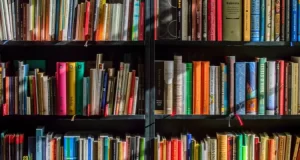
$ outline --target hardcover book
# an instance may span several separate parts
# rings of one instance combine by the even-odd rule
[[[177,0],[160,0],[159,3],[159,39],[177,39]]]
[[[245,76],[246,70],[246,63],[244,62],[236,62],[235,65],[235,101],[235,110],[237,114],[241,115],[245,115],[246,111],[245,107],[246,87],[246,74]]]

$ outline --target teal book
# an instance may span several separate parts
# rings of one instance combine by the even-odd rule
[[[261,115],[265,115],[265,111],[266,103],[265,105],[266,97],[266,63],[267,59],[265,58],[259,58],[258,63],[258,95],[258,114]]]
[[[221,76],[221,94],[222,92],[221,97],[222,95],[221,100],[221,115],[227,115],[228,113],[228,89],[227,85],[228,87],[227,74],[227,65],[226,65],[223,63],[220,64]]]
[[[76,62],[76,77],[75,81],[76,85],[76,91],[75,96],[76,94],[75,98],[76,102],[76,115],[83,115],[83,85],[84,70],[84,66],[85,66],[84,62]]]
[[[104,137],[104,145],[103,149],[104,159],[102,160],[109,160],[109,145],[110,141],[109,143],[109,137]]]
[[[237,148],[237,155],[236,153],[237,157],[236,159],[238,160],[242,160],[243,154],[242,150],[243,142],[243,135],[241,134],[240,133],[237,137],[237,146],[236,144]]]
[[[41,160],[43,158],[42,147],[42,136],[44,136],[44,127],[38,127],[36,130],[36,156],[35,156],[37,160]]]
[[[139,32],[138,30],[139,26],[138,28],[139,24],[139,16],[140,4],[140,0],[132,0],[134,1],[133,4],[134,4],[133,9],[133,16],[132,31],[132,41],[138,41],[138,34]]]
[[[186,102],[186,113],[187,115],[191,115],[192,113],[192,104],[193,106],[192,101],[193,96],[192,93],[193,92],[192,89],[193,89],[192,86],[193,72],[192,63],[186,63],[186,79],[187,77],[186,84],[186,95],[187,93]]]

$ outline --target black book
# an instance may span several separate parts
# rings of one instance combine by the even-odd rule
[[[52,87],[51,87],[53,91],[52,94],[53,92],[53,98],[52,96],[53,100],[53,107],[52,114],[55,114],[56,112],[57,103],[56,98],[57,100],[56,96],[57,98],[56,92],[57,94],[56,89],[56,85],[55,81],[56,83],[56,79],[54,76],[52,79]]]
[[[177,13],[177,39],[180,40],[181,40],[182,35],[181,34],[181,30],[182,30],[181,26],[182,20],[181,21],[182,15],[182,8],[181,10],[182,6],[182,0],[178,0],[177,11],[178,15]]]
[[[290,41],[290,6],[291,8],[290,4],[290,0],[285,0],[285,41]]]
[[[159,3],[159,39],[177,39],[177,4],[178,4],[177,0],[160,0]]]
[[[16,134],[15,139],[15,146],[14,144],[15,149],[15,153],[14,157],[15,155],[15,160],[20,160],[20,156],[19,158],[20,154],[19,151],[20,153],[20,135],[18,134]]]
[[[136,138],[134,137],[130,137],[130,160],[135,160],[136,150]]]
[[[192,0],[188,0],[188,27],[187,25],[188,29],[188,40],[192,40]]]
[[[155,114],[163,114],[164,112],[164,61],[156,61],[155,64],[155,74],[156,72],[155,81],[155,88],[156,95],[155,110]]]

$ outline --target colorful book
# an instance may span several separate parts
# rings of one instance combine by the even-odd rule
[[[246,70],[246,63],[244,62],[236,62],[235,65],[235,94],[235,108],[236,114],[243,115],[245,115],[246,111],[245,106],[246,98],[245,100],[246,94],[246,74],[245,76]]]
[[[256,81],[257,79],[256,74],[257,76],[257,71],[256,62],[247,62],[246,65],[246,101],[246,114],[252,115],[256,115],[257,113],[257,86]]]
[[[258,113],[259,115],[263,115],[265,114],[265,110],[266,102],[265,104],[266,98],[266,90],[265,86],[266,82],[266,58],[260,58],[257,60],[258,66]]]
[[[260,41],[260,15],[261,17],[260,12],[261,12],[260,9],[261,9],[260,6],[260,1],[258,0],[252,0],[251,3],[251,41],[256,42]]]
[[[227,85],[228,87],[227,74],[228,74],[227,71],[227,65],[226,65],[223,63],[220,64],[221,76],[221,99],[220,97],[221,101],[221,115],[227,115],[228,113],[228,94],[227,89],[228,89]]]
[[[215,111],[216,107],[215,96],[215,91],[216,85],[215,87],[216,75],[216,66],[210,66],[210,87],[209,92],[210,90],[209,100],[210,110],[209,108],[210,112],[209,111],[210,115],[215,115],[216,113],[216,109]]]
[[[276,74],[276,65],[275,61],[268,61],[267,64],[267,85],[266,90],[267,88],[267,93],[266,100],[267,98],[266,111],[266,115],[274,115],[275,113],[275,92]]]

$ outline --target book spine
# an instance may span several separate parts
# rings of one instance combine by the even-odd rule
[[[75,15],[73,15],[75,11],[74,8],[74,0],[70,0],[68,8],[69,8],[69,15],[68,19],[67,34],[67,40],[70,41],[72,40],[73,26],[74,25],[73,22],[73,16]]]
[[[300,112],[300,107],[298,105],[298,79],[299,78],[298,75],[298,68],[299,64],[298,63],[294,63],[292,74],[293,83],[292,84],[293,90],[292,88],[293,93],[292,91],[293,101],[294,105],[292,107],[296,108],[294,110],[296,111],[295,114],[299,114]]]
[[[85,96],[83,94],[83,86],[84,82],[83,84],[84,70],[84,62],[76,62],[76,74],[75,72],[76,78],[75,82],[76,86],[76,92],[75,90],[76,97],[75,95],[76,104],[75,109],[76,107],[76,115],[82,115],[83,113],[83,98],[81,97]]]
[[[36,131],[36,159],[42,159],[43,156],[42,155],[43,151],[42,153],[42,138],[44,130],[43,128],[37,128]]]
[[[267,65],[267,97],[266,114],[269,115],[274,115],[275,113],[275,87],[276,77],[276,73],[275,69],[276,69],[274,61],[269,61],[268,60]]]
[[[29,66],[30,65],[26,64],[24,66],[24,79],[23,77],[24,81],[24,85],[23,83],[24,91],[24,95],[22,96],[24,96],[23,100],[24,106],[24,110],[23,114],[26,115],[27,113],[27,106],[28,108],[27,104],[27,100],[28,88],[28,78]]]
[[[280,65],[276,60],[276,72],[275,70],[276,74],[276,82],[275,87],[276,85],[275,92],[275,101],[276,99],[275,106],[275,115],[279,115],[279,85],[280,73],[280,69],[279,71],[280,67]]]
[[[227,67],[223,62],[220,66],[221,74],[221,99],[220,97],[221,101],[221,115],[227,115],[228,111],[228,99],[227,94],[228,96],[227,89],[228,89],[227,84]]]
[[[181,4],[181,30],[182,31],[181,36],[181,40],[188,40],[188,0],[181,0],[182,3]],[[203,0],[198,0],[201,1]],[[202,35],[201,36],[202,38]]]
[[[139,25],[139,30],[138,28],[139,32],[139,41],[143,41],[144,39],[144,30],[145,24],[144,26],[145,17],[145,13],[144,15],[145,11],[145,3],[146,2],[142,1],[140,3],[140,10]]]
[[[292,111],[292,104],[293,106],[292,101],[292,63],[290,63],[288,67],[289,67],[288,72],[288,101],[287,99],[288,103],[288,113],[289,115],[294,114]]]
[[[234,111],[234,83],[235,77],[234,79],[235,74],[234,76],[235,72],[234,69],[235,69],[234,65],[235,61],[235,57],[233,56],[230,56],[226,57],[226,60],[228,72],[227,77],[229,86],[228,89],[228,94],[229,98],[228,96],[229,103],[230,113],[233,113]]]
[[[284,94],[285,86],[285,62],[282,60],[278,61],[278,62],[280,66],[279,67],[279,73],[280,71],[279,76],[279,115],[284,115],[284,100],[285,92]]]
[[[181,26],[182,28],[181,22],[182,24],[182,0],[178,0],[177,11],[177,39],[180,40],[181,40],[182,36],[182,30]]]
[[[107,107],[106,104],[106,98],[107,94],[108,90],[107,92],[108,78],[108,74],[106,71],[104,74],[103,87],[102,102],[101,108],[101,112],[103,115],[107,115],[108,108],[105,107]]]
[[[193,64],[193,76],[191,77],[187,77],[191,80],[192,78],[194,79],[190,82],[194,84],[190,86],[187,87],[191,87],[192,90],[193,88],[193,97],[191,97],[193,101],[193,109],[189,109],[191,113],[189,114],[201,114],[201,97],[202,99],[201,92],[201,62],[197,61],[194,61]],[[190,75],[191,76],[191,72]],[[188,69],[189,71],[189,68]]]
[[[281,6],[280,1],[281,0],[275,0],[275,15],[274,20],[275,18],[274,22],[275,20],[274,24],[275,22],[275,30],[274,28],[275,32],[275,35],[274,40],[276,41],[280,41],[280,29],[281,19],[280,12],[281,14],[280,9],[281,11],[280,4]]]
[[[196,7],[197,21],[197,28],[196,26],[197,30],[196,28],[197,34],[197,40],[201,41],[202,39],[202,0],[197,0],[196,3],[197,3]]]
[[[188,14],[188,18],[187,27],[187,32],[188,40],[191,41],[192,39],[192,0],[188,0],[188,4],[187,2],[188,6],[187,10]]]
[[[208,0],[207,5],[207,29],[208,41],[216,41],[216,0]]]
[[[288,111],[289,106],[288,99],[289,99],[288,94],[289,96],[288,92],[289,94],[289,63],[285,63],[284,70],[285,70],[284,79],[285,83],[283,84],[285,84],[284,91],[284,114],[287,115],[289,114],[289,109]]]
[[[265,86],[266,80],[266,58],[260,58],[258,62],[258,94],[258,114],[260,115],[264,115],[265,113],[265,109],[266,103],[265,105],[266,97],[266,90]]]
[[[282,0],[285,1],[285,41],[290,41],[290,36],[291,38],[290,34],[290,30],[291,30],[290,26],[290,22],[291,16],[290,18],[291,12],[290,14],[291,10],[290,8],[291,3],[290,0]]]
[[[203,114],[208,115],[210,113],[209,110],[210,109],[209,102],[209,90],[210,82],[209,80],[210,76],[209,72],[210,73],[209,69],[210,63],[209,61],[202,61],[201,64],[201,88],[202,94],[200,91],[201,95],[201,106],[203,107],[200,112]]]
[[[257,72],[256,62],[248,62],[246,65],[246,84],[247,88],[246,97],[246,114],[252,115],[256,115],[257,113],[257,83],[256,85],[257,76],[256,78]]]
[[[210,98],[209,102],[210,106],[210,115],[214,115],[216,114],[215,107],[216,109],[215,102],[215,91],[216,85],[215,87],[216,76],[215,78],[216,72],[216,66],[210,66],[210,93],[209,98],[210,96],[209,100]]]
[[[202,29],[203,29],[202,31],[203,41],[207,41],[208,39],[208,12],[209,14],[208,9],[208,0],[203,0],[202,3],[203,7],[202,5],[202,25],[203,23]]]
[[[187,91],[186,93],[187,89],[187,84],[186,86],[187,82],[186,84],[187,76],[186,67],[186,63],[182,63],[182,114],[186,114],[186,103],[187,99],[186,101],[187,95]]]
[[[260,36],[259,40],[262,42],[265,41],[265,26],[266,22],[265,24],[266,20],[266,7],[265,9],[266,5],[266,0],[260,0]]]
[[[300,27],[299,29],[300,25],[299,23],[300,19],[300,3],[298,0],[297,2],[297,23],[296,21],[297,27],[297,32],[296,30],[297,34],[297,41],[300,41]]]
[[[236,92],[235,99],[235,106],[236,114],[243,115],[245,115],[245,106],[246,88],[246,74],[245,76],[246,70],[246,63],[244,62],[236,62],[235,65],[235,94]]]
[[[43,92],[42,93],[44,97],[43,98],[43,105],[44,115],[49,115],[49,108],[48,101],[49,103],[48,99],[50,95],[48,93],[49,88],[48,85],[49,85],[48,82],[48,76],[44,76],[42,79],[43,83],[43,90],[42,88]]]
[[[275,34],[275,9],[276,3],[275,5],[276,0],[271,0],[271,36],[270,41],[274,41],[275,39],[274,40]]]
[[[250,18],[251,14],[250,16],[250,11],[252,11],[251,7],[251,3],[250,0],[245,0],[243,1],[244,5],[244,9],[243,7],[244,11],[243,17],[244,19],[243,18],[244,25],[243,23],[244,28],[243,33],[244,37],[243,38],[244,41],[250,41],[250,28],[251,30],[250,25],[251,21]]]
[[[164,64],[164,100],[165,114],[172,114],[173,102],[173,87],[174,70],[174,62],[172,61],[165,61]]]
[[[280,28],[281,26],[280,30],[281,28],[280,33],[280,41],[285,41],[286,39],[286,5],[285,0],[281,0],[280,11],[280,19],[281,23]]]
[[[215,83],[214,81],[215,85],[215,113],[216,115],[220,115],[220,81],[221,83],[220,78],[220,67],[218,66],[216,66],[215,77]]]
[[[272,6],[271,8],[272,5],[271,0],[266,0],[266,15],[265,20],[266,18],[266,23],[264,27],[265,27],[265,41],[270,41],[271,39],[271,31],[272,15],[272,8],[271,10]]]
[[[137,41],[138,39],[139,29],[138,31],[139,18],[140,2],[140,0],[134,0],[133,9],[133,17],[132,21],[133,19],[132,28],[132,41]]]
[[[57,112],[56,110],[57,115],[66,115],[67,113],[67,102],[66,84],[67,79],[66,76],[66,72],[67,66],[65,62],[57,62],[56,67],[57,67],[56,70],[58,74],[57,75],[57,85],[58,83],[57,92]]]
[[[192,92],[193,86],[192,87],[193,79],[193,67],[192,63],[186,63],[186,75],[187,73],[186,82],[186,95],[187,93],[186,102],[186,114],[188,114],[189,115],[193,113],[192,108],[193,91]]]
[[[139,77],[135,77],[135,82],[134,95],[133,110],[132,114],[135,115],[137,112],[137,103],[138,93],[139,81]]]
[[[260,41],[260,34],[259,36],[260,32],[260,0],[252,0],[251,3],[251,41],[256,42]]]
[[[67,98],[67,111],[68,115],[75,115],[75,114],[76,108],[75,110],[76,102],[76,92],[76,62],[68,62],[67,65]]]
[[[192,29],[191,27],[192,33],[191,32],[192,36],[191,34],[192,39],[190,40],[194,41],[196,40],[197,24],[197,11],[196,13],[197,6],[197,2],[196,0],[192,0],[192,12],[191,10],[192,18],[192,26],[191,24]]]
[[[291,40],[292,42],[296,42],[298,40],[297,31],[298,31],[297,29],[298,21],[297,23],[298,18],[297,15],[298,17],[297,11],[298,5],[298,1],[296,0],[292,0],[291,3],[292,3],[291,6]]]
[[[174,98],[173,96],[174,102],[174,113],[178,114],[182,114],[182,56],[174,56],[174,89]]]
[[[223,12],[222,10],[223,0],[217,0],[217,9],[216,7],[217,15],[217,19],[216,17],[217,21],[217,41],[222,41],[223,39],[223,24],[222,26],[223,20],[222,22],[223,17],[222,12]]]

